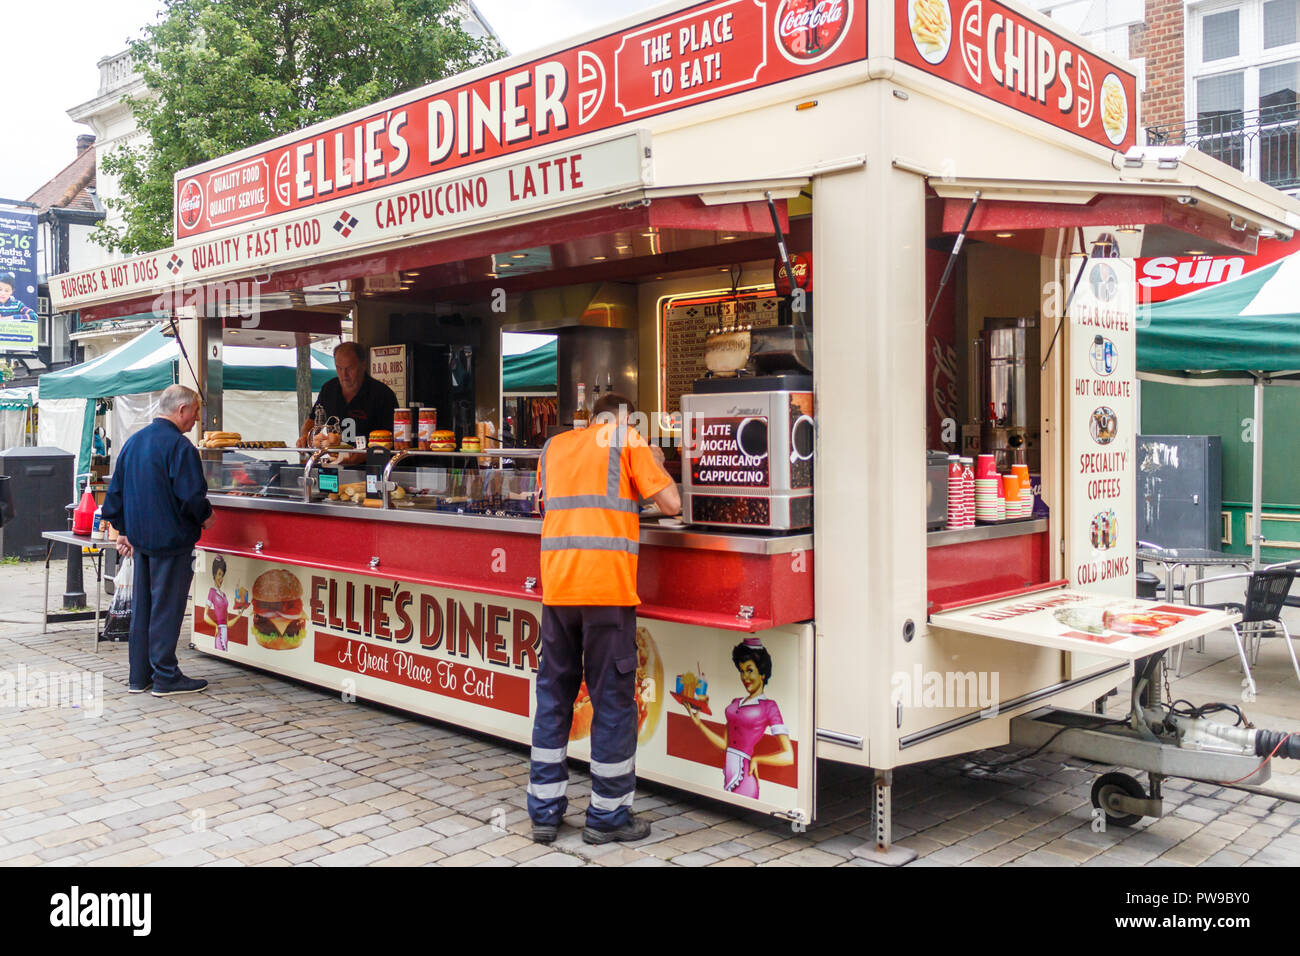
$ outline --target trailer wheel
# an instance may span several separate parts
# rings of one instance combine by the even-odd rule
[[[1094,808],[1102,809],[1109,825],[1121,827],[1131,827],[1142,819],[1142,814],[1122,814],[1114,812],[1107,804],[1107,797],[1116,793],[1144,800],[1148,794],[1137,779],[1123,772],[1110,772],[1097,777],[1091,791],[1091,802]]]

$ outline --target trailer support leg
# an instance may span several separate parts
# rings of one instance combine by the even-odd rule
[[[917,855],[915,850],[893,846],[891,813],[892,797],[892,770],[875,770],[872,786],[872,803],[871,812],[873,844],[853,849],[854,856],[886,866],[901,866],[912,861]]]

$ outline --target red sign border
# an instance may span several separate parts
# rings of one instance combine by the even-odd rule
[[[935,79],[978,96],[1052,129],[1074,135],[1095,146],[1121,152],[1137,144],[1138,127],[1137,110],[1139,96],[1136,74],[1130,73],[1111,60],[1078,42],[1060,34],[1053,28],[998,0],[983,0],[994,3],[1032,24],[1041,32],[1049,35],[1055,40],[1068,44],[1071,49],[1088,55],[1108,65],[1117,76],[1131,80],[1133,87],[1132,96],[1126,87],[1125,95],[1130,98],[1130,132],[1133,142],[1126,146],[1100,142],[1074,127],[1058,125],[1000,100],[980,89],[952,80],[933,70],[901,57],[898,49],[900,32],[905,26],[910,34],[907,12],[908,0],[895,0],[895,17],[894,28],[895,40],[894,61],[917,70]],[[1105,78],[1095,85],[1098,95]],[[954,34],[958,18],[954,16]]]

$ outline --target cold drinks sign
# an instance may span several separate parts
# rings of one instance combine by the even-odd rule
[[[1071,401],[1067,465],[1071,487],[1068,502],[1067,568],[1070,584],[1090,591],[1134,597],[1135,590],[1136,509],[1135,334],[1136,298],[1135,270],[1133,260],[1089,259],[1082,262],[1084,271],[1069,312],[1068,387]]]
[[[451,81],[404,94],[365,113],[318,126],[226,160],[180,172],[175,181],[175,234],[177,240],[346,198],[764,86],[866,58],[866,31],[864,0],[723,0],[695,5],[687,10],[468,82]]]

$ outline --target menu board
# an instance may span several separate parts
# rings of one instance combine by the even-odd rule
[[[1068,384],[1070,407],[1067,464],[1069,487],[1067,546],[1068,576],[1071,585],[1090,591],[1131,597],[1135,595],[1136,551],[1136,360],[1136,282],[1134,261],[1118,259],[1087,259],[1079,266],[1084,270],[1070,307]]]
[[[721,325],[748,325],[755,328],[775,327],[778,323],[778,298],[774,291],[742,294],[737,303],[728,292],[670,299],[663,307],[662,393],[664,397],[663,412],[680,412],[680,398],[693,390],[694,382],[706,376],[705,349],[707,334]]]
[[[406,393],[406,345],[391,345],[389,346],[375,346],[370,349],[371,377],[389,386],[396,395],[399,407],[405,406],[407,400]]]
[[[700,487],[726,487],[765,488],[769,486],[768,419],[762,416],[745,417],[693,417],[690,423],[692,454],[690,466],[692,485]]]

